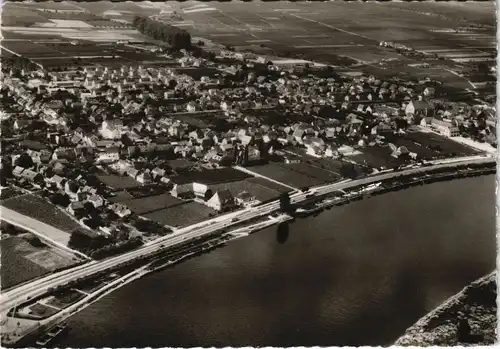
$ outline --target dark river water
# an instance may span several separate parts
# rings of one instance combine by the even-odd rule
[[[300,219],[286,227],[273,227],[231,242],[227,246],[189,260],[169,269],[149,275],[114,292],[69,319],[70,332],[53,345],[64,347],[108,347],[277,346],[298,346],[389,345],[419,318],[472,281],[494,269],[496,254],[495,221],[495,176],[486,176],[432,184],[386,194],[326,211],[318,216]]]

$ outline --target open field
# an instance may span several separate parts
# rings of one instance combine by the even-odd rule
[[[367,165],[373,168],[390,168],[401,165],[403,161],[398,159],[391,156],[391,149],[388,147],[368,147],[360,150],[361,154],[350,156],[348,156],[348,159],[352,160],[361,165]]]
[[[329,171],[313,164],[311,164],[300,162],[301,163],[282,164],[278,164],[287,170],[292,170],[310,177],[315,178],[326,183],[327,182],[333,182],[337,180],[341,177],[339,173]]]
[[[249,170],[282,183],[285,183],[297,188],[301,188],[307,186],[311,186],[320,185],[325,183],[325,181],[304,174],[296,171],[292,168],[287,166],[290,164],[272,163],[268,163],[268,164],[249,167]]]
[[[100,181],[109,187],[117,190],[131,188],[142,185],[130,176],[124,176],[109,174],[97,176]]]
[[[77,39],[98,42],[115,42],[119,40],[149,40],[135,30],[124,28],[107,29],[102,26],[115,25],[94,15],[129,21],[137,14],[155,17],[188,30],[195,37],[205,38],[221,44],[265,53],[300,58],[335,65],[367,64],[363,70],[381,77],[399,76],[403,78],[420,79],[428,77],[440,80],[445,84],[462,90],[473,87],[467,80],[455,74],[440,64],[433,64],[432,68],[409,67],[414,61],[390,49],[378,47],[379,41],[391,41],[406,45],[422,52],[433,52],[445,59],[463,61],[495,58],[496,51],[494,6],[492,2],[468,4],[464,3],[424,3],[400,4],[392,2],[382,3],[361,3],[349,2],[309,3],[249,2],[205,4],[193,1],[181,3],[164,4],[146,3],[114,3],[108,2],[82,3],[72,2],[62,7],[72,7],[74,11],[60,13],[41,11],[36,4],[5,4],[4,11],[3,33],[5,38],[18,38],[27,40],[42,39],[55,36],[67,41]],[[118,53],[112,49],[100,51],[101,55],[108,54],[117,56],[116,60],[122,64],[142,60],[135,53],[125,52]],[[57,54],[43,49],[31,52],[33,58],[45,58],[43,65],[57,66],[65,63],[47,59]],[[395,58],[389,66],[380,66],[377,62]],[[157,59],[141,57],[143,61],[159,61]],[[102,58],[104,64],[111,64],[110,59]],[[34,57],[34,53],[43,53],[42,57]],[[62,57],[69,57],[68,53],[62,51]],[[92,56],[90,52],[79,56]],[[53,3],[52,7],[57,8],[59,4]],[[97,26],[91,29],[83,26]]]
[[[202,204],[193,201],[184,204],[160,210],[144,215],[144,217],[164,225],[175,226],[182,227],[201,222],[216,214],[216,211]]]
[[[165,194],[157,195],[134,199],[121,201],[119,202],[125,205],[133,212],[137,214],[141,215],[148,212],[156,211],[162,209],[167,208],[178,205],[183,203],[183,201],[174,197],[167,193]]]
[[[45,199],[35,194],[29,194],[22,196],[13,198],[2,201],[1,205],[18,213],[32,218],[53,227],[58,229],[58,233],[61,231],[68,234],[63,234],[66,236],[50,236],[51,239],[66,244],[71,232],[82,227],[73,220],[64,212]]]
[[[410,132],[405,135],[404,139],[408,139],[424,147],[429,149],[434,150],[440,153],[442,157],[451,156],[466,156],[473,155],[478,153],[478,151],[472,148],[454,141],[451,139],[429,132]]]
[[[272,3],[252,2],[248,3],[229,4],[221,3],[210,4],[216,11],[187,12],[182,13],[183,22],[193,23],[185,28],[199,36],[206,36],[215,41],[234,46],[257,43],[280,50],[290,47],[300,50],[306,55],[320,50],[327,60],[329,55],[351,55],[360,60],[378,59],[383,56],[383,51],[373,48],[381,41],[393,41],[412,46],[413,43],[425,42],[429,45],[433,43],[446,43],[450,49],[455,49],[463,45],[471,45],[470,41],[452,33],[439,31],[439,29],[453,28],[457,25],[456,16],[467,18],[463,7],[444,4],[415,4],[416,10],[408,10],[404,4],[386,3],[348,3],[344,2],[326,3]],[[493,26],[495,22],[494,15],[494,7],[491,3],[466,7],[476,8],[474,21],[480,20]],[[445,16],[432,16],[428,14],[437,6]],[[386,52],[386,58],[401,57],[393,52]],[[494,30],[483,34],[494,40]],[[179,6],[191,6],[196,2],[189,2]],[[362,52],[369,52],[371,55],[362,56]],[[378,51],[381,55],[373,54]],[[287,32],[286,37],[281,34]]]
[[[35,278],[42,276],[59,269],[71,266],[79,262],[77,258],[66,252],[46,245],[42,247],[34,246],[27,237],[32,234],[27,235],[11,236],[6,238],[2,238],[0,242],[1,250],[2,273],[1,274],[2,288],[6,289]]]
[[[184,184],[193,182],[197,182],[208,185],[227,182],[243,180],[252,177],[248,174],[232,168],[218,168],[220,169],[206,170],[196,171],[192,171],[186,172],[176,176],[173,176],[170,178],[173,183],[178,184]]]
[[[271,189],[280,193],[290,192],[289,191],[291,190],[289,188],[278,184],[278,183],[273,182],[261,177],[254,177],[246,180],[246,181],[254,183]]]
[[[217,184],[210,187],[214,193],[217,191],[226,189],[230,191],[233,196],[236,196],[245,191],[249,193],[253,196],[260,201],[266,201],[275,198],[279,196],[281,192],[260,183],[256,183],[250,179],[241,181],[233,182]],[[265,181],[268,183],[270,181]]]

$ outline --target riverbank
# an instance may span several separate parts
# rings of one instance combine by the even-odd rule
[[[450,298],[437,308],[408,328],[405,334],[396,341],[394,345],[405,346],[439,346],[480,345],[493,345],[497,340],[496,332],[497,328],[497,306],[496,302],[497,292],[496,271],[474,282],[455,295]],[[470,327],[470,333],[465,335],[466,340],[459,330],[458,319],[465,319]]]
[[[65,314],[70,313],[70,309],[74,311],[69,316],[82,309],[79,305],[85,307],[95,300],[96,294],[103,296],[124,284],[132,281],[152,271],[144,266],[162,259],[167,262],[156,263],[155,269],[162,268],[161,264],[168,266],[176,263],[190,256],[197,254],[220,244],[214,243],[213,239],[232,233],[225,231],[216,231],[203,237],[190,241],[185,244],[181,243],[178,247],[171,248],[167,251],[158,253],[154,256],[141,257],[114,268],[116,276],[113,280],[108,280],[105,289],[99,287],[99,290],[94,288],[90,297],[92,299],[89,303],[89,298],[85,297],[78,304],[66,305]],[[439,179],[446,179],[464,177],[472,173],[479,174],[488,173],[495,170],[493,167],[494,163],[487,164],[463,165],[459,166],[450,164],[446,166],[453,167],[454,171],[450,173],[450,168],[442,168],[435,170],[423,175],[424,180],[419,179],[403,173],[385,181],[392,183],[393,188],[390,187],[379,190],[378,193],[394,190],[394,188],[407,186],[411,183],[430,183]],[[350,196],[339,202],[331,201],[326,200],[323,204],[343,205],[352,201],[363,199],[365,193],[362,185],[358,185],[348,189],[351,194],[357,190],[362,192]],[[252,227],[247,228],[250,221],[243,221],[239,224],[235,224],[232,228],[240,227],[233,238],[249,235],[247,229],[252,232]],[[272,218],[262,221],[262,217],[258,217],[254,225],[259,230],[280,222],[280,219]],[[44,303],[46,298],[50,298],[51,296],[44,295],[36,299],[30,300],[29,304],[22,304],[16,305],[20,308],[33,306],[36,302],[40,300]],[[78,290],[78,284],[85,280],[80,280],[53,291],[60,291],[63,289]],[[312,197],[307,201],[316,202],[319,200],[326,199],[327,195],[324,194],[317,197]],[[47,326],[40,326],[40,321],[32,324],[32,333],[36,327],[39,331]],[[382,180],[375,176],[369,179],[368,183],[375,183]],[[2,344],[7,345],[16,344],[20,338]],[[211,241],[208,247],[203,247],[207,241]],[[109,275],[110,269],[102,273]],[[172,258],[175,254],[180,258]],[[18,319],[10,318],[14,322]],[[62,317],[57,320],[62,321]],[[179,253],[187,255],[179,255]]]
[[[243,238],[233,240],[222,247],[151,274],[115,291],[67,320],[71,330],[56,345],[60,347],[222,347],[230,345],[234,347],[345,346],[390,346],[415,322],[472,282],[495,268],[496,249],[494,192],[495,176],[489,175],[424,185],[373,197],[326,211],[322,214],[267,228]]]
[[[41,298],[22,304],[9,315],[2,324],[2,345],[16,347],[33,346],[38,339],[42,337],[55,326],[80,311],[117,289],[127,284],[143,277],[151,273],[156,272],[175,265],[181,262],[223,246],[229,241],[237,239],[279,223],[285,222],[293,218],[287,215],[282,215],[277,217],[269,217],[265,220],[261,220],[236,229],[197,241],[191,242],[161,253],[148,261],[133,261],[128,265],[104,277],[98,276],[69,286],[66,291],[76,293],[80,292],[87,295],[70,304],[66,304],[59,312],[51,314],[48,318],[38,319],[21,317],[22,326],[19,325],[17,315],[35,305],[46,305],[47,299]]]
[[[452,172],[447,171],[435,173],[429,173],[418,176],[410,176],[386,180],[366,186],[357,187],[330,195],[326,195],[321,198],[312,198],[311,201],[303,204],[296,210],[294,216],[302,218],[318,214],[324,210],[336,206],[341,206],[363,199],[382,194],[406,189],[411,187],[438,182],[453,180],[464,178],[487,175],[496,173],[496,164],[488,164],[477,167],[468,167],[456,169]]]

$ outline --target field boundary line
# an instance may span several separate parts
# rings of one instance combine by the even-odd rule
[[[304,20],[312,22],[329,28],[348,34],[355,36],[356,36],[369,40],[373,41],[377,41],[377,40],[370,38],[366,36],[345,30],[322,22],[317,20],[310,19],[296,14],[290,13],[288,15]]]
[[[250,170],[246,168],[238,166],[234,166],[232,167],[240,171],[250,174],[255,177],[260,177],[266,179],[275,183],[289,188],[293,190],[298,190],[298,188],[293,187],[289,185],[278,181],[266,176]]]

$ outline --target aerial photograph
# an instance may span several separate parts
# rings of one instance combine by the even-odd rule
[[[492,345],[497,342],[496,199],[497,118],[496,114],[497,48],[496,2],[255,1],[212,2],[94,1],[4,1],[1,10],[1,81],[0,85],[1,155],[0,179],[1,281],[0,308],[1,346],[9,348],[65,348],[375,346],[465,346]]]

